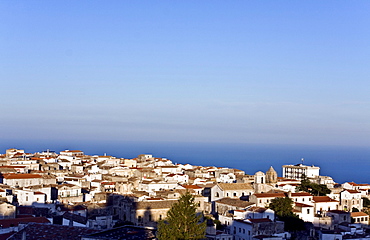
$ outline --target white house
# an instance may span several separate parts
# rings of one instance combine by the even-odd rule
[[[249,196],[253,194],[254,190],[252,186],[248,183],[219,183],[217,184],[211,188],[211,201],[214,201],[219,199],[228,197],[231,198],[239,198],[245,196]]]
[[[189,176],[185,174],[169,174],[165,176],[164,179],[167,182],[177,182],[181,184],[188,183],[189,181]]]
[[[43,179],[41,175],[37,174],[3,174],[1,178],[0,179],[1,183],[14,187],[24,187],[28,186],[39,185],[43,184]]]
[[[333,210],[338,210],[339,208],[339,201],[329,198],[331,197],[325,196],[314,196],[313,198],[314,208],[315,214],[323,214],[328,211]]]
[[[233,220],[232,224],[229,226],[230,234],[234,235],[234,239],[252,240],[257,238],[260,236],[276,236],[272,239],[283,239],[282,237],[278,237],[278,234],[284,233],[284,222],[275,222],[270,219],[265,218],[263,219],[257,219]]]
[[[46,201],[46,194],[41,192],[35,192],[28,190],[15,190],[15,194],[17,195],[18,204],[28,206],[26,205],[31,205],[34,203],[45,203]]]
[[[234,211],[234,218],[245,219],[269,219],[274,220],[275,218],[275,214],[273,210],[272,209],[257,207],[250,207],[243,211]]]
[[[363,212],[351,212],[351,218],[355,219],[354,220],[354,223],[358,223],[366,225],[369,225],[369,215]]]
[[[343,190],[340,194],[340,208],[345,211],[352,211],[353,208],[360,210],[363,208],[363,201],[362,197],[361,192],[360,192],[356,190],[350,190],[346,189],[348,190]]]
[[[297,202],[294,203],[294,208],[293,212],[301,219],[306,222],[313,222],[314,220],[314,206],[312,205],[305,204]]]
[[[216,177],[216,181],[220,183],[233,183],[236,181],[236,177],[235,174],[230,172],[231,173],[220,173],[218,177]]]

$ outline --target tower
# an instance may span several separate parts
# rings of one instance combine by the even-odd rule
[[[277,173],[272,166],[271,166],[267,172],[266,173],[266,183],[269,184],[276,184],[277,182]]]

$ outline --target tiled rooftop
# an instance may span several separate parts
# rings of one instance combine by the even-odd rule
[[[90,229],[90,228],[66,226],[50,224],[33,223],[29,223],[27,226],[20,231],[9,238],[9,240],[20,240],[24,239],[23,236],[25,233],[25,239],[30,240],[80,240],[83,235],[95,233],[100,231],[98,230]]]

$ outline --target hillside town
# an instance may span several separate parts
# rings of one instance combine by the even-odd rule
[[[5,153],[0,155],[0,239],[55,239],[84,240],[107,239],[156,239],[156,228],[159,221],[166,219],[168,210],[186,192],[193,194],[198,212],[207,223],[206,240],[255,240],[316,239],[321,240],[370,239],[369,214],[370,184],[360,184],[352,182],[338,183],[329,176],[320,176],[320,167],[301,164],[282,166],[282,176],[278,176],[276,170],[271,166],[266,166],[266,170],[250,174],[238,169],[212,166],[196,166],[188,164],[174,164],[171,160],[146,154],[142,154],[135,158],[122,158],[106,155],[87,155],[81,150],[65,150],[58,153],[49,150],[33,153],[28,153],[21,149],[7,149]],[[291,198],[293,212],[304,224],[304,230],[288,230],[285,222],[278,219],[274,210],[269,206],[277,198]],[[331,190],[324,194],[315,194],[309,189],[302,191],[302,181],[307,181]]]

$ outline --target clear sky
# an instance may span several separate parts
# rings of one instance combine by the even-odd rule
[[[207,1],[32,1],[0,1],[0,139],[65,140],[113,140],[242,143],[337,145],[370,146],[370,1]]]

